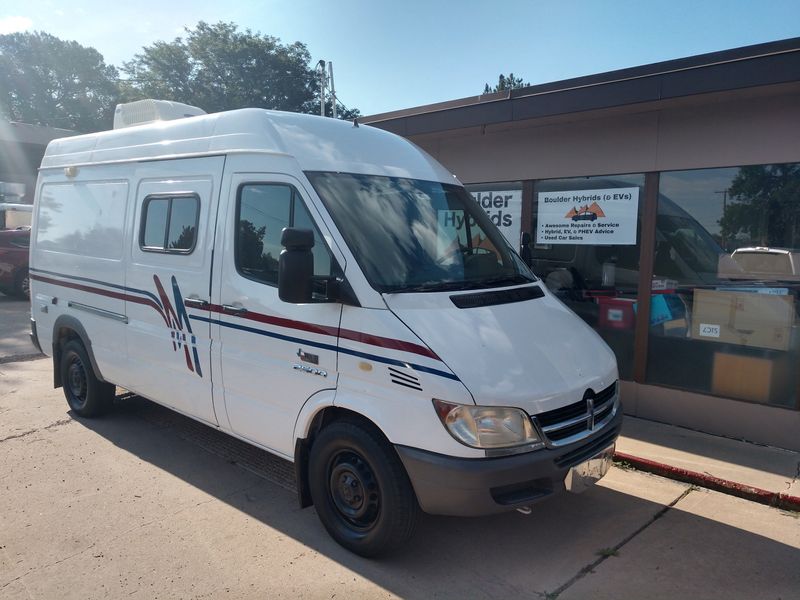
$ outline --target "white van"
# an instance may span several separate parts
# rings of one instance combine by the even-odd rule
[[[615,357],[598,335],[545,289],[454,176],[412,143],[382,130],[327,118],[247,108],[56,140],[48,145],[37,184],[30,264],[33,338],[53,360],[55,386],[62,386],[74,415],[92,417],[111,408],[116,384],[293,462],[301,506],[314,504],[325,527],[338,542],[359,555],[376,555],[410,538],[420,510],[433,514],[473,516],[521,508],[566,489],[577,489],[605,474],[621,422]]]

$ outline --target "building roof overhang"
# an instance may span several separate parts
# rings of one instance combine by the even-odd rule
[[[364,117],[359,121],[405,136],[432,134],[454,130],[526,121],[577,113],[672,101],[688,97],[737,91],[800,82],[800,37],[716,52],[511,90],[504,92],[477,96]]]

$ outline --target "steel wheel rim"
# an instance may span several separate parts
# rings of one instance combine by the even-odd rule
[[[352,527],[361,531],[369,531],[377,522],[381,512],[380,491],[375,476],[369,464],[357,453],[351,450],[344,450],[335,454],[329,462],[328,475],[328,494],[332,504],[338,515]]]
[[[88,381],[85,367],[79,356],[75,355],[71,357],[67,370],[67,375],[65,384],[69,392],[71,401],[76,407],[80,408],[84,406],[87,400]]]

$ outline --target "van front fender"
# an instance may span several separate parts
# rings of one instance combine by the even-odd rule
[[[432,399],[422,394],[411,393],[382,386],[374,386],[372,394],[340,385],[336,394],[335,405],[336,409],[344,409],[357,414],[369,421],[381,432],[388,442],[394,445],[402,445],[447,455],[468,458],[485,457],[485,452],[460,444],[448,433],[434,410]]]
[[[307,399],[297,417],[294,429],[294,440],[305,439],[310,437],[312,425],[317,414],[323,409],[334,406],[336,391],[335,389],[328,389],[317,392]]]

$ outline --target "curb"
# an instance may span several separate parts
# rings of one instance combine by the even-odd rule
[[[723,479],[704,473],[696,472],[619,452],[615,452],[613,461],[627,463],[639,470],[651,473],[675,480],[695,485],[769,506],[786,510],[800,512],[800,497],[780,492],[775,492]]]

